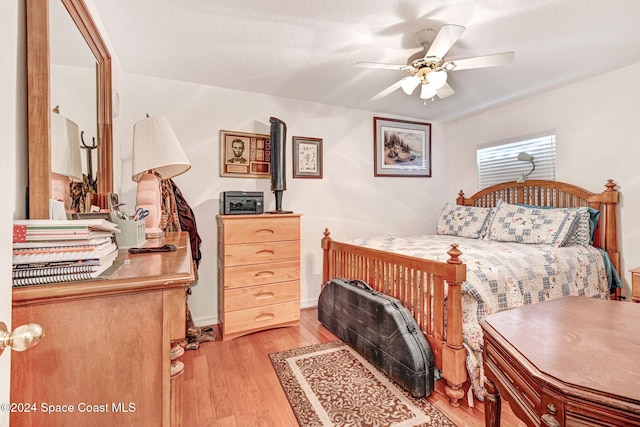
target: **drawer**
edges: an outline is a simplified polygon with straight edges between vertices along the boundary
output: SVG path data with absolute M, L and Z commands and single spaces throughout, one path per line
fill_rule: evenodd
M 228 335 L 251 331 L 256 331 L 291 322 L 299 321 L 300 317 L 300 305 L 299 301 L 295 301 L 285 303 L 230 312 L 225 313 L 225 320 L 223 324 L 223 335 Z
M 291 217 L 282 217 L 280 218 L 267 216 L 256 218 L 255 220 L 243 218 L 238 220 L 230 219 L 225 219 L 221 236 L 225 245 L 247 243 L 269 242 L 300 239 L 300 220 L 299 216 Z
M 250 244 L 226 245 L 224 249 L 224 266 L 228 267 L 244 265 L 269 263 L 287 261 L 299 260 L 300 256 L 300 244 L 298 240 L 294 242 L 278 242 Z
M 224 268 L 222 282 L 225 289 L 229 289 L 289 281 L 299 280 L 300 274 L 300 264 L 299 260 L 264 264 L 244 265 Z
M 224 311 L 228 313 L 233 311 L 294 301 L 299 301 L 300 297 L 300 285 L 299 281 L 288 282 L 225 290 L 224 297 Z

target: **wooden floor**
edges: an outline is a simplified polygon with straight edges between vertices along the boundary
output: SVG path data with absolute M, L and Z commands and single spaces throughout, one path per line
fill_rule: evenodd
M 318 322 L 316 309 L 302 310 L 300 326 L 275 329 L 256 333 L 225 342 L 217 341 L 200 344 L 199 350 L 185 352 L 181 359 L 185 365 L 183 384 L 183 426 L 273 426 L 282 427 L 298 425 L 270 362 L 268 355 L 272 353 L 329 341 L 337 338 Z M 464 401 L 458 409 L 449 406 L 441 380 L 436 385 L 436 391 L 427 398 L 459 426 L 484 426 L 483 403 L 476 401 L 473 409 Z M 513 415 L 507 403 L 502 404 L 502 426 L 525 426 Z

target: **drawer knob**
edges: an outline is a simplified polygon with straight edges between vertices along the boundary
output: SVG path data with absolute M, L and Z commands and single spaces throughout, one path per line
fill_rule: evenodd
M 261 292 L 263 293 L 256 294 L 255 297 L 256 300 L 262 300 L 272 298 L 274 297 L 274 293 L 272 292 Z
M 255 274 L 256 279 L 257 278 L 273 277 L 274 273 L 273 271 L 261 271 Z
M 256 255 L 259 256 L 265 256 L 274 255 L 275 252 L 272 250 L 263 250 L 256 252 Z
M 255 319 L 256 322 L 265 321 L 273 319 L 276 316 L 272 313 L 266 313 L 258 316 Z
M 272 235 L 274 234 L 274 230 L 270 229 L 260 229 L 255 231 L 255 235 L 260 236 L 268 235 Z

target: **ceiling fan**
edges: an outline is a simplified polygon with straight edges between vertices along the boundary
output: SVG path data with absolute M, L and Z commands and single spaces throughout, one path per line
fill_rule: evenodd
M 456 93 L 447 82 L 448 72 L 478 68 L 489 67 L 509 64 L 514 60 L 515 52 L 508 52 L 455 60 L 445 60 L 445 56 L 465 30 L 463 26 L 447 24 L 442 26 L 434 39 L 434 30 L 426 29 L 417 33 L 415 38 L 417 43 L 423 47 L 424 51 L 411 56 L 406 65 L 402 65 L 367 62 L 357 62 L 355 67 L 407 71 L 410 75 L 398 81 L 374 96 L 372 100 L 380 99 L 400 88 L 408 95 L 412 94 L 417 87 L 421 85 L 420 99 L 430 99 L 436 97 L 445 98 Z

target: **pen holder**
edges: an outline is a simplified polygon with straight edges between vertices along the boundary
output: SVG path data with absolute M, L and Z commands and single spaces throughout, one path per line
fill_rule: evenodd
M 126 249 L 134 247 L 140 247 L 146 243 L 145 234 L 145 221 L 134 221 L 130 219 L 122 219 L 117 217 L 117 215 L 111 214 L 111 222 L 117 224 L 122 233 L 115 233 L 116 242 L 119 249 Z

